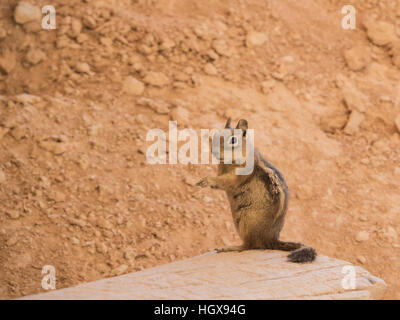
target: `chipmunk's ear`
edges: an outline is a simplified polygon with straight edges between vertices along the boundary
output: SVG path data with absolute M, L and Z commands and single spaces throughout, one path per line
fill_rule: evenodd
M 231 121 L 231 117 L 230 116 L 227 120 L 225 127 L 226 128 L 230 128 Z
M 241 129 L 243 132 L 243 136 L 246 136 L 246 131 L 248 128 L 248 124 L 247 120 L 243 119 L 241 119 L 240 121 L 239 119 L 238 125 L 237 123 L 236 129 Z

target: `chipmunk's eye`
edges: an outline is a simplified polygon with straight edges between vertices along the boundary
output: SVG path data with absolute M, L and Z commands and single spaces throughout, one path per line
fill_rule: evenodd
M 229 141 L 229 145 L 235 146 L 236 144 L 237 146 L 238 140 L 235 136 L 231 136 L 233 137 L 230 137 Z

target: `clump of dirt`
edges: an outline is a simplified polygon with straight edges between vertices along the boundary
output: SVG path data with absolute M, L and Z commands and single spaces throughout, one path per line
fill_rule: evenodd
M 40 0 L 20 2 L 10 0 L 0 6 L 0 244 L 0 298 L 11 298 L 41 292 L 42 266 L 53 265 L 56 269 L 58 288 L 139 270 L 206 252 L 220 246 L 239 242 L 231 220 L 228 203 L 223 192 L 200 189 L 193 185 L 202 177 L 216 172 L 215 165 L 151 165 L 146 160 L 146 134 L 152 127 L 168 131 L 168 120 L 177 120 L 180 128 L 190 127 L 195 129 L 220 127 L 229 115 L 235 119 L 246 118 L 255 130 L 256 145 L 262 154 L 278 166 L 287 179 L 292 195 L 282 239 L 295 239 L 313 246 L 321 253 L 359 264 L 389 283 L 386 298 L 399 299 L 400 234 L 400 69 L 400 6 L 397 1 L 351 1 L 356 8 L 357 26 L 355 30 L 343 30 L 341 25 L 343 1 L 322 0 L 302 2 L 287 0 L 261 2 L 256 0 L 214 1 L 129 0 L 111 1 L 53 1 L 57 17 L 55 30 L 42 30 L 37 11 L 48 3 Z

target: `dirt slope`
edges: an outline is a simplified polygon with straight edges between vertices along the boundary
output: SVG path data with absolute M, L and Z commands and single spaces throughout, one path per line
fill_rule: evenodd
M 57 30 L 40 30 L 37 22 L 16 23 L 15 13 L 18 1 L 6 1 L 0 5 L 0 209 L 0 298 L 11 298 L 41 292 L 41 270 L 44 265 L 56 266 L 58 288 L 142 269 L 199 254 L 218 247 L 239 242 L 232 223 L 228 203 L 223 192 L 196 188 L 193 184 L 202 177 L 217 172 L 214 165 L 149 165 L 146 160 L 146 135 L 149 129 L 158 128 L 168 131 L 168 119 L 177 120 L 180 128 L 188 127 L 196 129 L 220 127 L 229 115 L 235 119 L 246 118 L 255 130 L 256 147 L 282 170 L 292 191 L 290 207 L 281 238 L 301 241 L 315 247 L 320 253 L 360 264 L 390 285 L 386 297 L 400 299 L 400 238 L 400 4 L 395 1 L 350 1 L 357 9 L 357 30 L 342 30 L 341 25 L 343 1 L 246 0 L 222 1 L 121 0 L 117 1 L 52 1 L 57 11 Z M 47 1 L 30 1 L 39 8 Z

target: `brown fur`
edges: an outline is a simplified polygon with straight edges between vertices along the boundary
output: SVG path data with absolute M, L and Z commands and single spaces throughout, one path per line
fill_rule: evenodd
M 225 190 L 229 200 L 234 223 L 243 244 L 239 246 L 217 249 L 218 252 L 239 251 L 253 249 L 270 249 L 292 251 L 288 256 L 289 261 L 301 263 L 313 261 L 317 255 L 315 250 L 300 243 L 290 242 L 283 242 L 279 240 L 279 235 L 284 223 L 289 197 L 289 191 L 284 178 L 278 169 L 265 159 L 255 149 L 255 160 L 253 173 L 246 175 L 237 175 L 235 171 L 239 164 L 223 164 L 224 149 L 233 147 L 221 143 L 219 156 L 220 160 L 217 177 L 206 177 L 196 184 L 202 187 L 210 187 Z M 243 130 L 243 146 L 247 145 L 246 140 L 247 120 L 240 120 L 236 128 Z M 226 126 L 233 133 L 229 119 Z M 222 139 L 217 134 L 213 139 Z

